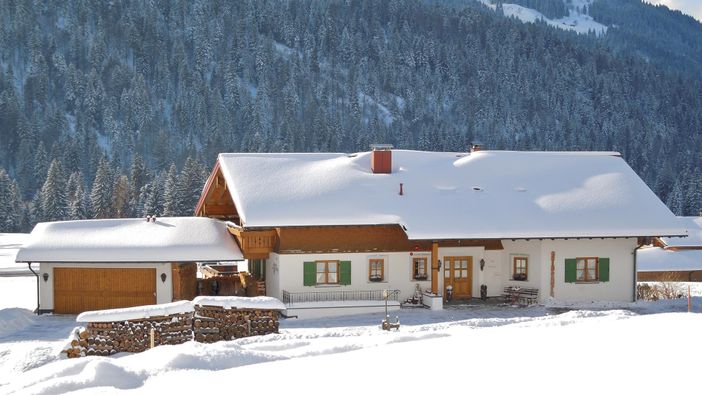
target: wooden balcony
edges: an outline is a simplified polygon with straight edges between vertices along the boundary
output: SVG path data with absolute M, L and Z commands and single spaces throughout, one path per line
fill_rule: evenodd
M 245 259 L 268 259 L 269 253 L 275 251 L 278 241 L 278 234 L 275 229 L 269 230 L 258 230 L 254 231 L 239 229 L 240 228 L 229 227 L 229 232 L 235 236 L 238 242 Z

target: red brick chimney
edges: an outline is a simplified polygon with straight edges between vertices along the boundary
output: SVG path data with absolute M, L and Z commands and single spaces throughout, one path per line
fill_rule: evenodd
M 374 144 L 370 146 L 372 150 L 371 157 L 371 171 L 375 174 L 387 174 L 391 173 L 392 165 L 392 145 L 384 144 Z

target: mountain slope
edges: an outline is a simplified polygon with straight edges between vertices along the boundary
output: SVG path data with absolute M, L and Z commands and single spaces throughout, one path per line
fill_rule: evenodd
M 461 7 L 418 1 L 319 2 L 315 1 L 275 2 L 148 1 L 95 3 L 73 0 L 33 7 L 29 1 L 0 2 L 0 164 L 16 182 L 22 199 L 22 229 L 43 218 L 41 192 L 52 161 L 57 160 L 51 185 L 70 185 L 65 209 L 76 217 L 98 215 L 189 214 L 189 202 L 218 151 L 364 151 L 371 142 L 391 143 L 397 147 L 436 150 L 465 150 L 469 141 L 480 138 L 491 149 L 619 150 L 649 185 L 678 214 L 696 213 L 701 203 L 702 102 L 700 81 L 657 68 L 635 56 L 608 48 L 601 39 L 505 18 L 474 1 Z M 174 205 L 176 193 L 189 196 L 185 204 Z M 180 170 L 187 157 L 193 157 L 188 168 Z

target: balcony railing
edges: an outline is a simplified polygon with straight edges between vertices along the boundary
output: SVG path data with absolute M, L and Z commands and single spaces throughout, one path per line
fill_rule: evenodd
M 381 301 L 385 300 L 385 290 L 344 291 L 300 292 L 292 293 L 284 290 L 282 293 L 283 299 L 283 303 L 287 305 L 292 305 L 296 303 L 315 302 L 350 301 Z M 398 301 L 400 290 L 387 290 L 388 300 Z

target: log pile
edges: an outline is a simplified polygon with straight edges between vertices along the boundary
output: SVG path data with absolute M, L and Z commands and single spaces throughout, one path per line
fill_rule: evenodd
M 70 343 L 70 347 L 64 350 L 69 358 L 91 355 L 108 356 L 120 352 L 141 352 L 151 348 L 151 332 L 153 328 L 153 340 L 154 346 L 166 344 L 180 344 L 192 339 L 192 313 L 165 316 L 116 322 L 102 322 L 88 323 L 87 328 L 75 331 L 75 337 Z
M 278 320 L 278 312 L 273 310 L 231 309 L 227 309 L 217 306 L 205 306 L 195 305 L 195 313 L 193 327 L 194 339 L 199 342 L 207 343 L 211 343 L 223 340 L 231 340 L 244 337 L 269 334 L 278 332 L 279 325 Z

